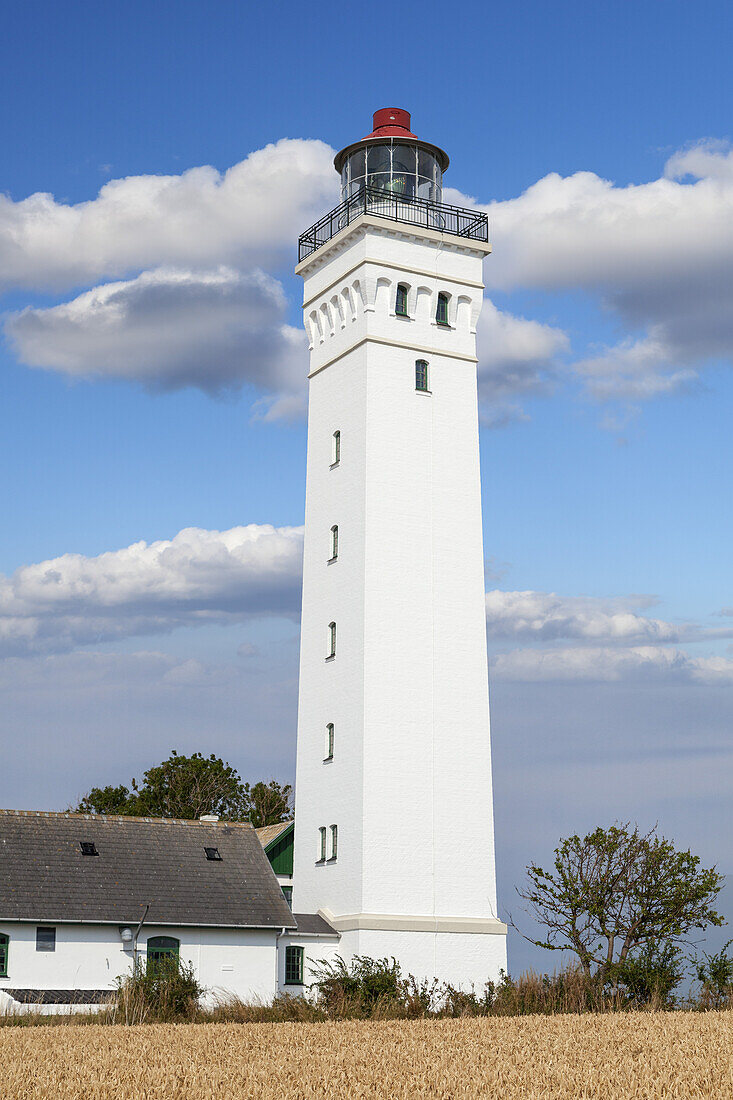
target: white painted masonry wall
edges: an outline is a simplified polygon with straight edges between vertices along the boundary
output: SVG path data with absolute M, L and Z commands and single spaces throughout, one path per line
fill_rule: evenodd
M 56 947 L 54 952 L 36 950 L 36 924 L 16 922 L 0 922 L 0 931 L 9 936 L 8 977 L 0 978 L 0 990 L 11 988 L 34 989 L 113 989 L 117 978 L 130 972 L 132 964 L 132 951 L 123 949 L 119 925 L 56 923 Z M 151 926 L 143 926 L 138 942 L 138 954 L 144 958 L 148 938 L 159 935 L 172 936 L 180 941 L 180 959 L 193 966 L 198 979 L 210 996 L 232 994 L 244 1000 L 271 999 L 277 988 L 276 930 Z
M 496 911 L 475 347 L 475 329 L 482 302 L 482 262 L 486 246 L 366 216 L 344 230 L 298 267 L 305 280 L 304 312 L 311 357 L 296 798 L 294 911 L 329 910 L 336 919 L 358 915 L 484 919 L 495 933 L 505 932 Z M 370 931 L 345 931 L 339 951 L 398 956 L 405 970 L 454 980 L 482 982 L 506 965 L 504 934 Z M 335 824 L 339 830 L 338 860 L 318 864 L 318 828 Z M 429 361 L 429 395 L 415 390 L 415 360 Z M 396 286 L 407 283 L 409 320 L 394 315 Z M 438 292 L 449 294 L 449 328 L 435 323 Z M 326 723 L 335 726 L 334 760 L 323 763 Z M 326 661 L 328 623 L 337 622 L 337 655 Z M 328 564 L 332 525 L 339 526 L 339 560 Z M 341 462 L 332 469 L 333 431 L 341 432 Z

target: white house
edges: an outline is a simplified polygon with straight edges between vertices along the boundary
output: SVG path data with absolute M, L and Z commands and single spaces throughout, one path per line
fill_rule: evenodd
M 270 1000 L 279 990 L 302 991 L 305 972 L 304 951 L 312 958 L 338 941 L 338 936 L 320 916 L 293 916 L 254 830 L 247 824 L 232 824 L 215 820 L 184 821 L 0 810 L 0 1010 L 18 1010 L 24 1005 L 45 1004 L 50 1012 L 108 1001 L 118 979 L 131 971 L 134 957 L 149 961 L 171 953 L 191 965 L 210 998 L 236 996 L 244 1000 Z

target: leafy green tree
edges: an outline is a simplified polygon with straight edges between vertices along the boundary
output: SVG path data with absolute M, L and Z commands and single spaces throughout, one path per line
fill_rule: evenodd
M 662 944 L 649 940 L 633 953 L 629 953 L 624 961 L 616 966 L 608 976 L 613 982 L 622 986 L 630 1002 L 634 1005 L 653 1005 L 672 1008 L 676 1002 L 674 992 L 685 974 L 682 950 L 675 944 L 669 941 Z
M 245 784 L 245 793 L 248 804 L 247 818 L 255 828 L 276 824 L 289 820 L 292 815 L 292 799 L 293 793 L 291 785 L 281 785 L 273 779 L 266 783 L 262 781 L 256 783 L 252 786 Z
M 243 782 L 235 769 L 213 754 L 206 758 L 199 752 L 187 757 L 174 751 L 168 759 L 146 771 L 141 781 L 132 778 L 130 789 L 124 785 L 92 788 L 76 807 L 74 812 L 108 815 L 141 816 L 169 818 L 196 819 L 205 814 L 215 814 L 223 819 L 235 821 L 248 820 L 256 827 L 287 821 L 291 813 L 292 788 L 272 780 L 268 783 L 261 781 L 252 785 Z
M 701 1007 L 705 1008 L 720 1009 L 733 1006 L 733 955 L 728 953 L 733 940 L 729 940 L 723 947 L 720 952 L 712 955 L 703 952 L 703 961 L 696 964 L 696 975 L 702 986 L 700 1001 Z
M 518 893 L 527 904 L 526 912 L 545 928 L 543 939 L 524 938 L 549 950 L 568 950 L 576 954 L 587 978 L 617 981 L 617 968 L 636 956 L 647 944 L 678 944 L 692 930 L 725 923 L 712 905 L 723 885 L 723 877 L 713 869 L 700 868 L 700 859 L 687 851 L 677 851 L 672 843 L 656 835 L 655 829 L 645 834 L 628 823 L 597 829 L 582 838 L 576 835 L 562 841 L 555 851 L 554 869 L 548 872 L 533 864 L 527 868 L 527 883 Z

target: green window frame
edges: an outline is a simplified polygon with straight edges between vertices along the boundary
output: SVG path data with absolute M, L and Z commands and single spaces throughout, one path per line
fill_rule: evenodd
M 331 853 L 330 860 L 334 862 L 337 858 L 338 852 L 338 827 L 335 823 L 330 826 L 331 838 Z
M 428 363 L 424 360 L 417 360 L 415 364 L 415 388 L 417 391 L 428 392 Z
M 448 306 L 449 298 L 448 294 L 442 292 L 438 294 L 437 299 L 436 320 L 437 324 L 447 326 L 449 325 L 448 314 Z
M 319 851 L 320 853 L 318 862 L 326 862 L 327 836 L 327 830 L 325 826 L 319 827 L 319 842 L 320 846 Z
M 0 934 L 0 977 L 8 977 L 9 936 L 6 934 Z
M 404 284 L 398 284 L 396 292 L 395 307 L 395 313 L 397 316 L 408 317 L 408 287 Z
M 297 946 L 287 945 L 285 955 L 285 985 L 303 985 L 304 958 L 304 948 Z
M 329 722 L 326 726 L 326 754 L 323 761 L 329 761 L 333 759 L 334 751 L 334 724 Z
M 180 942 L 177 938 L 168 936 L 155 936 L 148 938 L 146 946 L 147 956 L 146 967 L 148 974 L 157 970 L 163 970 L 172 965 L 171 959 L 177 965 L 180 953 Z

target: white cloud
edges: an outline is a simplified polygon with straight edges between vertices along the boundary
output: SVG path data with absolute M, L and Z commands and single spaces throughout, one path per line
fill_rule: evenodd
M 494 425 L 499 425 L 513 419 L 522 419 L 524 414 L 513 398 L 546 392 L 551 374 L 553 360 L 568 348 L 568 337 L 559 329 L 499 310 L 489 299 L 485 299 L 479 320 L 477 334 L 479 356 L 479 395 L 482 419 Z
M 282 260 L 286 249 L 293 253 L 298 235 L 338 198 L 338 180 L 332 165 L 333 151 L 321 141 L 284 139 L 254 152 L 222 174 L 210 166 L 192 168 L 178 176 L 132 176 L 107 182 L 94 200 L 71 205 L 57 202 L 51 194 L 38 193 L 18 202 L 0 194 L 0 288 L 18 287 L 57 289 L 79 286 L 160 266 L 200 269 L 225 264 L 238 267 L 269 266 Z
M 564 639 L 581 639 L 626 644 L 637 642 L 674 642 L 688 632 L 688 628 L 640 615 L 636 609 L 654 602 L 648 597 L 620 597 L 614 598 L 580 597 L 566 597 L 535 591 L 507 591 L 496 590 L 486 593 L 486 615 L 489 634 L 494 637 L 549 641 Z
M 733 660 L 720 657 L 693 657 L 680 650 L 655 646 L 636 646 L 627 648 L 603 647 L 572 647 L 560 649 L 520 649 L 496 656 L 491 663 L 493 675 L 499 680 L 528 682 L 539 681 L 593 681 L 597 682 L 650 681 L 694 682 L 708 684 L 733 685 Z
M 184 626 L 241 622 L 261 615 L 299 617 L 302 540 L 302 528 L 248 525 L 223 532 L 186 528 L 172 539 L 149 544 L 142 542 L 94 557 L 70 554 L 21 568 L 8 577 L 0 577 L 0 656 L 69 651 L 80 646 L 129 637 L 162 633 Z
M 488 287 L 497 289 L 538 288 L 550 291 L 584 290 L 598 296 L 604 304 L 614 310 L 629 334 L 617 346 L 601 350 L 578 365 L 579 374 L 595 397 L 640 399 L 667 392 L 690 382 L 702 365 L 718 359 L 733 360 L 733 315 L 730 309 L 730 287 L 733 283 L 733 150 L 721 143 L 703 142 L 668 159 L 664 176 L 646 183 L 620 187 L 587 171 L 564 178 L 554 173 L 538 181 L 517 198 L 488 204 L 494 252 L 484 271 Z
M 152 388 L 168 390 L 190 385 L 214 393 L 247 384 L 273 396 L 280 411 L 301 411 L 305 404 L 306 356 L 304 333 L 284 324 L 287 305 L 280 283 L 258 270 L 245 274 L 223 267 L 213 271 L 195 272 L 164 268 L 146 272 L 129 281 L 109 283 L 84 293 L 70 302 L 46 309 L 28 308 L 7 318 L 5 327 L 20 360 L 28 365 L 54 369 L 73 377 L 101 377 L 134 380 Z

